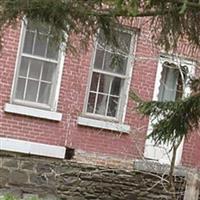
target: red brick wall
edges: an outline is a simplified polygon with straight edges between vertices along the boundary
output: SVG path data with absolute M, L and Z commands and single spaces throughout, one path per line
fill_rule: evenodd
M 10 97 L 19 40 L 20 26 L 5 29 L 4 44 L 1 51 L 0 62 L 0 89 L 1 93 L 0 98 L 0 136 L 50 144 L 65 146 L 89 152 L 94 152 L 109 155 L 117 156 L 123 158 L 139 158 L 143 154 L 148 119 L 143 118 L 134 112 L 134 104 L 129 98 L 125 122 L 130 125 L 132 129 L 131 134 L 120 133 L 81 126 L 77 125 L 77 117 L 82 113 L 87 84 L 89 70 L 92 53 L 92 45 L 88 52 L 82 52 L 76 55 L 66 54 L 60 92 L 58 107 L 58 111 L 62 113 L 63 117 L 61 122 L 56 122 L 40 119 L 5 113 L 4 108 L 5 104 L 9 102 Z M 131 89 L 134 89 L 139 95 L 145 99 L 152 99 L 155 79 L 158 59 L 160 50 L 156 49 L 151 40 L 151 34 L 147 25 L 145 24 L 144 28 L 139 31 L 136 49 L 136 59 L 134 64 L 131 85 Z M 198 153 L 198 148 L 200 141 L 197 135 L 190 140 L 185 142 L 183 153 L 183 163 L 199 165 L 196 161 L 200 156 Z M 191 52 L 186 45 L 181 45 L 178 51 L 183 56 L 191 56 Z M 137 22 L 137 26 L 140 28 L 142 23 Z M 195 156 L 191 156 L 191 148 Z M 196 57 L 199 55 L 193 55 Z

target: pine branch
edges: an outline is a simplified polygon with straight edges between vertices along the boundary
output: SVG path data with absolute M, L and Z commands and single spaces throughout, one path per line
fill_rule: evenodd
M 147 101 L 141 101 L 143 100 L 138 101 L 132 94 L 130 97 L 138 103 L 137 108 L 138 111 L 145 116 L 151 116 L 153 130 L 149 135 L 157 144 L 166 143 L 174 143 L 179 140 L 185 136 L 187 136 L 188 132 L 193 130 L 199 127 L 200 113 L 200 92 L 196 92 L 189 97 L 183 100 L 178 100 L 174 102 L 172 101 L 167 102 Z

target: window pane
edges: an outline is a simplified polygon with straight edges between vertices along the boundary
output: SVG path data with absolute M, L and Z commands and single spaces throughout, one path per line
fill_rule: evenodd
M 16 95 L 15 94 L 16 99 L 23 99 L 24 92 L 25 86 L 25 84 L 26 80 L 22 78 L 19 78 L 17 82 Z
M 36 27 L 36 28 L 38 32 L 43 34 L 48 35 L 50 31 L 50 26 L 47 24 L 43 22 L 41 23 L 40 21 L 39 24 L 37 20 Z
M 120 95 L 120 91 L 123 83 L 123 80 L 120 78 L 115 77 L 112 82 L 111 93 L 112 95 L 116 95 L 119 96 Z
M 110 87 L 112 80 L 113 82 L 114 77 L 106 75 L 101 74 L 100 82 L 99 91 L 100 92 L 108 94 L 109 92 Z
M 113 53 L 107 52 L 106 53 L 104 65 L 104 70 L 107 71 L 121 74 L 125 74 L 126 70 L 127 62 L 127 58 L 121 55 L 116 54 L 114 55 Z
M 108 41 L 107 43 L 106 38 L 102 30 L 101 29 L 98 35 L 98 47 L 103 49 L 107 48 L 105 47 L 108 46 Z
M 41 71 L 41 67 L 43 62 L 39 60 L 33 59 L 32 58 L 30 66 L 29 75 L 27 75 L 31 78 L 39 79 Z
M 97 87 L 100 74 L 99 76 L 99 74 L 94 72 L 92 76 L 91 86 L 90 87 L 90 91 L 97 91 Z
M 105 115 L 106 111 L 107 99 L 107 95 L 100 95 L 99 93 L 97 100 L 96 112 L 94 113 L 98 114 Z
M 39 20 L 32 21 L 34 20 L 28 20 L 27 30 L 28 28 L 28 30 L 37 31 L 44 33 L 46 33 L 46 35 L 49 31 L 49 27 L 46 23 L 38 21 Z
M 112 56 L 114 55 L 108 52 L 106 52 L 104 65 L 103 69 L 104 67 L 104 70 L 109 71 L 114 71 L 114 66 L 110 64 L 112 64 Z
M 118 32 L 118 40 L 120 49 L 123 53 L 128 54 L 129 52 L 131 40 L 131 34 L 126 32 Z
M 174 101 L 176 97 L 176 93 L 178 74 L 177 72 L 179 72 L 178 70 L 169 66 L 163 66 L 163 70 L 161 76 L 159 92 L 158 99 L 160 101 Z
M 127 65 L 128 59 L 127 57 L 122 56 L 118 56 L 117 58 L 116 56 L 117 62 L 118 63 L 120 64 L 117 66 L 117 73 L 122 74 L 126 74 Z
M 90 92 L 87 106 L 87 112 L 93 113 L 94 111 L 95 101 L 96 95 L 97 94 L 91 93 Z
M 107 115 L 108 116 L 116 117 L 118 105 L 118 101 L 119 99 L 115 97 L 110 97 L 109 100 L 108 110 Z
M 47 81 L 52 82 L 53 75 L 56 68 L 56 64 L 45 62 L 43 67 L 42 80 L 43 80 Z
M 45 53 L 47 45 L 47 37 L 48 36 L 44 35 L 37 33 L 37 35 L 35 43 L 34 51 L 34 55 L 45 57 Z
M 45 83 L 41 83 L 40 88 L 39 96 L 38 101 L 40 103 L 48 104 L 50 95 L 51 88 L 51 84 Z
M 96 54 L 94 64 L 94 68 L 101 69 L 103 68 L 103 64 L 104 54 L 104 50 L 97 49 L 96 52 Z
M 106 38 L 102 31 L 100 31 L 100 33 L 98 37 L 98 43 L 101 48 L 108 49 L 117 50 L 124 54 L 124 55 L 129 54 L 130 48 L 131 39 L 132 35 L 130 33 L 118 30 L 116 30 L 113 34 L 112 36 L 111 34 L 112 41 L 106 41 Z
M 29 32 L 31 31 L 27 30 L 26 33 L 24 44 L 23 52 L 25 53 L 32 54 L 33 43 L 34 39 L 34 32 Z
M 20 68 L 19 73 L 20 76 L 22 76 L 26 77 L 27 75 L 28 68 L 29 60 L 28 58 L 22 57 L 21 60 Z
M 28 80 L 26 92 L 25 100 L 30 101 L 36 102 L 37 92 L 38 87 L 39 83 L 38 81 Z
M 58 42 L 54 41 L 55 40 L 51 37 L 49 37 L 48 47 L 47 52 L 47 58 L 54 59 L 54 60 L 58 60 L 59 46 Z

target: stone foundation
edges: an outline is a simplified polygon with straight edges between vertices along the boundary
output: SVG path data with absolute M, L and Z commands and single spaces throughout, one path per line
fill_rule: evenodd
M 167 184 L 165 177 L 161 177 L 160 175 L 148 172 L 142 172 L 135 170 L 130 171 L 113 168 L 91 165 L 83 163 L 79 163 L 72 161 L 53 159 L 16 154 L 1 153 L 0 160 L 0 194 L 2 195 L 7 193 L 11 193 L 20 198 L 24 198 L 34 196 L 45 199 L 55 199 L 78 200 L 155 200 L 157 199 L 162 200 L 171 199 L 170 194 L 167 190 Z M 177 190 L 178 192 L 177 199 L 182 199 L 184 188 L 184 181 L 180 178 L 176 178 Z
M 133 170 L 133 166 L 134 160 L 130 158 L 121 158 L 113 156 L 110 156 L 98 153 L 90 153 L 80 150 L 75 150 L 75 154 L 73 160 L 76 162 L 93 165 L 99 166 L 103 166 L 111 168 L 117 168 L 126 170 L 130 171 Z

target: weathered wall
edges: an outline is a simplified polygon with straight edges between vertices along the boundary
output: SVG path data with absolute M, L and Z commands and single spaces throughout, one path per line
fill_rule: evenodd
M 42 198 L 53 199 L 59 198 L 69 200 L 138 200 L 154 200 L 158 199 L 161 200 L 170 199 L 170 194 L 165 190 L 166 182 L 162 180 L 159 176 L 150 174 L 149 172 L 144 173 L 132 170 L 133 171 L 127 171 L 118 169 L 102 167 L 61 160 L 43 158 L 39 158 L 12 154 L 4 154 L 6 153 L 0 155 L 0 194 L 11 193 L 21 198 L 33 195 L 37 195 Z M 176 198 L 181 200 L 181 194 Z M 177 179 L 177 181 L 181 181 L 181 179 Z M 183 186 L 181 182 L 180 186 Z

